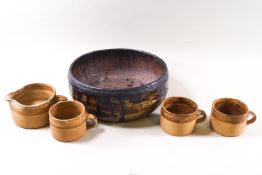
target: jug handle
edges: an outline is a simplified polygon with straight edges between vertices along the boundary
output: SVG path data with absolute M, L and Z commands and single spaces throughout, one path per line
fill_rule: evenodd
M 56 95 L 58 101 L 67 101 L 68 100 L 67 97 L 66 97 L 62 95 Z

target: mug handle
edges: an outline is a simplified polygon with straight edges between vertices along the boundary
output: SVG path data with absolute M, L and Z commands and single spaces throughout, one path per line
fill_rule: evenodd
M 90 129 L 96 126 L 97 124 L 97 120 L 96 116 L 92 114 L 86 113 L 86 121 L 87 129 Z
M 205 121 L 207 117 L 205 111 L 200 109 L 197 111 L 197 118 L 196 123 L 199 123 Z
M 253 111 L 249 111 L 249 115 L 252 115 L 253 117 L 251 119 L 247 120 L 247 125 L 252 123 L 256 121 L 256 115 Z
M 67 97 L 66 97 L 62 95 L 56 95 L 57 100 L 60 101 L 67 101 L 68 100 Z

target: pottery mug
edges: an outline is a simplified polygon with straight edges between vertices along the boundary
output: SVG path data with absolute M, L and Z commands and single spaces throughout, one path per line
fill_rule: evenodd
M 253 123 L 256 119 L 256 114 L 248 109 L 247 105 L 241 101 L 237 99 L 229 98 L 221 98 L 216 100 L 215 100 L 212 105 L 211 116 L 210 125 L 211 123 L 211 128 L 217 133 L 224 136 L 237 136 L 243 133 L 246 127 L 246 125 Z M 251 114 L 253 116 L 252 118 L 248 120 L 248 118 Z
M 59 141 L 67 142 L 72 141 L 79 139 L 85 134 L 87 130 L 97 125 L 97 120 L 95 116 L 86 112 L 83 104 L 77 101 L 65 101 L 63 102 L 59 102 L 51 107 L 49 111 L 49 114 L 50 126 L 53 137 Z
M 34 84 L 29 84 L 14 92 L 9 93 L 6 97 L 6 101 L 8 101 L 10 107 L 14 122 L 20 127 L 25 128 L 38 128 L 43 127 L 49 124 L 49 116 L 48 112 L 51 106 L 59 101 L 63 101 L 68 99 L 61 95 L 56 95 L 55 89 L 51 86 L 47 84 L 39 83 L 32 83 Z
M 189 99 L 182 97 L 169 97 L 162 102 L 161 107 L 161 111 L 160 124 L 162 129 L 169 134 L 176 136 L 183 136 L 188 135 L 193 132 L 194 129 L 197 122 L 198 123 L 203 121 L 206 119 L 206 115 L 204 111 L 199 109 L 198 108 L 197 104 L 193 101 Z

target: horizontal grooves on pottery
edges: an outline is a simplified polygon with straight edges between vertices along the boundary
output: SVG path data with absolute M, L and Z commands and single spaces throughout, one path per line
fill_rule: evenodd
M 100 69 L 102 64 L 102 73 L 104 70 L 106 75 L 107 74 L 113 70 L 118 70 L 120 67 L 120 70 L 124 70 L 136 67 L 135 71 L 138 70 L 145 70 L 145 66 L 146 68 L 147 72 L 150 72 L 153 70 L 162 70 L 157 72 L 153 71 L 154 72 L 159 75 L 163 75 L 167 74 L 167 67 L 165 63 L 162 59 L 155 55 L 143 51 L 130 49 L 119 48 L 115 49 L 111 49 L 99 50 L 87 53 L 77 58 L 71 65 L 69 69 L 69 73 L 68 75 L 70 79 L 76 80 L 76 84 L 81 84 L 87 88 L 93 89 L 114 90 L 114 88 L 101 88 L 100 86 L 94 85 L 90 82 L 86 82 L 83 78 L 78 79 L 80 74 L 80 77 L 84 77 L 90 81 L 90 77 L 86 74 L 98 73 Z M 141 89 L 145 85 L 141 85 L 141 86 L 119 88 L 116 90 L 133 90 L 137 88 Z M 161 77 L 155 78 L 149 82 L 144 84 L 151 84 L 158 81 L 164 77 L 160 76 Z M 150 71 L 148 69 L 149 64 L 151 62 Z M 109 65 L 103 68 L 103 64 Z M 152 68 L 152 64 L 157 66 Z M 113 68 L 112 65 L 116 65 Z M 122 65 L 125 68 L 121 68 Z M 110 67 L 112 69 L 106 69 Z M 89 69 L 91 71 L 85 71 Z M 95 70 L 92 68 L 96 68 Z M 147 63 L 146 66 L 145 62 Z
M 196 112 L 192 114 L 185 116 L 187 117 L 180 116 L 182 117 L 177 116 L 175 117 L 168 113 L 162 109 L 161 110 L 161 116 L 171 121 L 173 121 L 177 123 L 183 123 L 192 121 L 196 119 L 197 117 L 197 116 Z
M 94 88 L 90 88 L 89 91 L 96 94 L 113 95 L 120 95 L 124 96 L 128 91 L 128 95 L 137 94 L 141 93 L 142 92 L 146 92 L 151 91 L 160 87 L 158 86 L 162 86 L 158 84 L 167 83 L 168 79 L 168 72 L 167 74 L 156 82 L 154 82 L 151 84 L 145 85 L 142 87 L 137 87 L 130 89 L 116 89 L 118 90 L 110 89 L 104 89 Z M 87 87 L 83 86 L 83 85 L 78 83 L 78 81 L 71 79 L 69 79 L 69 84 L 71 85 L 73 84 L 78 87 L 78 91 L 84 93 Z
M 148 91 L 144 92 L 144 96 L 142 96 L 138 93 L 130 95 L 130 94 L 124 96 L 118 95 L 105 95 L 101 96 L 95 93 L 91 92 L 87 93 L 88 92 L 83 92 L 76 90 L 74 86 L 70 86 L 71 92 L 74 99 L 82 102 L 85 106 L 87 111 L 96 115 L 97 115 L 98 119 L 108 121 L 104 118 L 100 119 L 101 115 L 107 115 L 108 120 L 125 121 L 126 119 L 125 117 L 134 113 L 141 113 L 141 117 L 147 115 L 155 109 L 159 105 L 166 95 L 167 89 L 165 86 L 156 87 L 153 91 Z M 139 118 L 134 115 L 134 119 Z M 107 105 L 110 103 L 112 105 Z
M 238 115 L 234 116 L 230 115 L 230 116 L 223 114 L 222 113 L 217 111 L 213 109 L 212 108 L 211 114 L 212 112 L 212 116 L 219 120 L 223 122 L 225 122 L 233 124 L 239 124 L 247 121 L 247 115 Z
M 87 121 L 85 120 L 81 123 L 77 125 L 73 126 L 66 126 L 68 127 L 62 126 L 64 127 L 60 126 L 57 126 L 54 122 L 50 120 L 50 125 L 51 125 L 56 128 L 63 129 L 70 129 L 75 128 L 80 126 L 85 122 Z
M 165 98 L 167 91 L 168 72 L 167 67 L 163 60 L 152 54 L 146 52 L 129 49 L 110 49 L 106 50 L 103 50 L 91 52 L 81 56 L 78 58 L 71 64 L 68 75 L 69 83 L 69 88 L 73 99 L 80 101 L 84 104 L 87 111 L 97 116 L 98 120 L 117 122 L 133 120 L 148 115 L 160 105 L 161 101 Z M 150 72 L 154 74 L 152 81 L 147 82 L 144 76 L 143 76 L 146 71 L 152 79 Z M 121 83 L 114 87 L 110 83 L 106 86 L 105 81 L 115 81 L 115 83 Z M 134 75 L 129 74 L 134 70 L 135 70 Z M 94 77 L 98 79 L 91 80 L 91 77 Z M 140 85 L 135 84 L 141 80 Z M 116 72 L 121 73 L 121 70 L 123 74 L 116 74 Z M 133 86 L 129 85 L 134 82 Z M 87 76 L 88 73 L 92 74 Z M 98 73 L 96 77 L 96 72 Z

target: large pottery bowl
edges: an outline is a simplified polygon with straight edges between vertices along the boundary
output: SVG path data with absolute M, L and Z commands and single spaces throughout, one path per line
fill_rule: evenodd
M 103 121 L 118 122 L 134 120 L 148 115 L 159 106 L 166 95 L 167 91 L 168 72 L 167 67 L 163 60 L 152 54 L 146 52 L 128 49 L 108 49 L 91 52 L 81 56 L 72 63 L 70 67 L 68 76 L 69 80 L 69 87 L 73 99 L 81 102 L 85 105 L 86 111 L 96 115 L 99 120 Z

